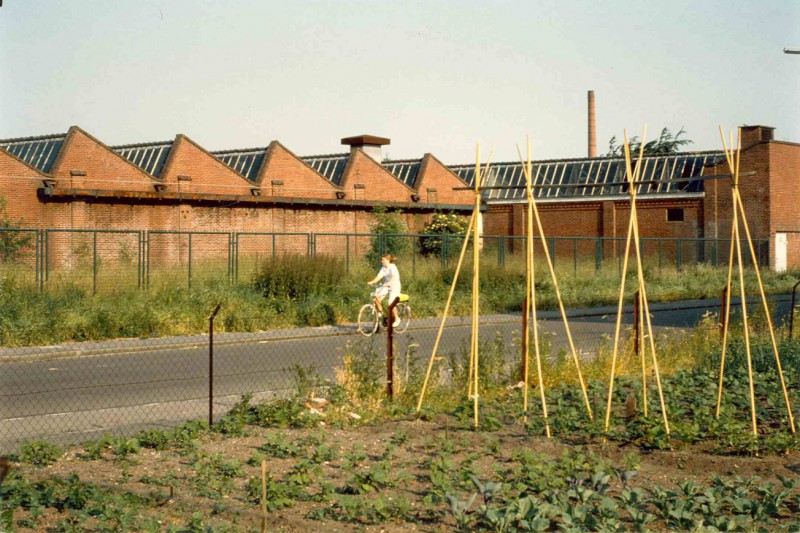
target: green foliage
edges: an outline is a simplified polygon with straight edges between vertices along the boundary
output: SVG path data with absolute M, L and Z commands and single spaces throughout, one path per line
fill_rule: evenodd
M 345 276 L 344 264 L 340 259 L 326 255 L 309 257 L 305 255 L 293 254 L 268 259 L 264 261 L 255 276 L 253 284 L 257 291 L 267 298 L 286 298 L 290 300 L 304 300 L 313 295 L 330 293 L 341 283 Z
M 32 440 L 22 444 L 20 450 L 20 457 L 21 461 L 29 463 L 33 465 L 42 467 L 51 465 L 58 461 L 64 453 L 58 445 L 40 440 Z
M 25 231 L 23 232 L 15 230 L 24 226 L 24 221 L 21 219 L 16 221 L 11 219 L 7 212 L 7 199 L 0 193 L 0 262 L 12 262 L 18 260 L 21 256 L 30 251 L 34 236 L 32 232 Z
M 402 211 L 389 211 L 385 206 L 378 206 L 373 209 L 374 222 L 370 226 L 370 247 L 365 259 L 371 264 L 378 264 L 382 256 L 388 253 L 398 257 L 405 256 L 410 249 L 411 243 L 408 226 L 402 216 Z
M 443 244 L 445 237 L 447 240 L 448 256 L 457 255 L 463 244 L 463 237 L 466 233 L 470 222 L 465 217 L 452 213 L 435 213 L 430 222 L 426 224 L 422 232 L 424 234 L 419 238 L 420 253 L 425 256 L 434 257 L 441 257 L 443 250 Z
M 661 132 L 659 137 L 644 144 L 644 155 L 651 155 L 668 154 L 680 152 L 683 146 L 694 143 L 691 139 L 680 138 L 686 133 L 683 127 L 676 133 L 673 134 L 666 126 Z M 624 144 L 617 144 L 616 135 L 609 140 L 609 152 L 605 155 L 618 157 L 624 155 Z M 634 160 L 638 156 L 641 146 L 641 142 L 637 135 L 629 139 L 629 143 L 631 156 Z

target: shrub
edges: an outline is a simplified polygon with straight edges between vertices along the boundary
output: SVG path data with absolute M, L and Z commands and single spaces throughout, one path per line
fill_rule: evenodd
M 405 255 L 410 247 L 409 229 L 402 217 L 402 212 L 398 210 L 390 212 L 383 206 L 376 206 L 373 211 L 375 222 L 370 225 L 371 238 L 370 243 L 370 249 L 366 257 L 370 263 L 379 263 L 380 257 L 388 253 L 397 256 Z
M 287 298 L 293 300 L 304 299 L 313 294 L 331 293 L 344 279 L 346 274 L 344 264 L 340 259 L 328 256 L 319 256 L 309 257 L 295 254 L 268 259 L 262 264 L 255 277 L 254 284 L 257 290 L 264 296 L 268 298 Z
M 443 236 L 455 235 L 462 236 L 466 234 L 469 224 L 468 219 L 453 213 L 435 213 L 430 223 L 426 224 L 423 230 L 423 235 L 420 239 L 420 251 L 422 255 L 440 257 L 443 252 Z M 463 238 L 447 238 L 447 248 L 451 250 L 456 249 L 458 251 L 463 244 Z

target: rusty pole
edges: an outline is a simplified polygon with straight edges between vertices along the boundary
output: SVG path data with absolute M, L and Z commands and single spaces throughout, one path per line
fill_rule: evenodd
M 213 391 L 214 375 L 213 348 L 213 335 L 214 319 L 222 304 L 217 304 L 209 318 L 209 403 L 208 420 L 209 426 L 213 425 L 213 399 L 214 395 Z
M 399 302 L 399 297 L 397 297 L 389 304 L 387 312 L 387 383 L 386 394 L 389 400 L 394 400 L 394 394 L 393 371 L 394 369 L 393 344 L 393 324 L 394 320 L 393 316 L 393 312 L 396 306 Z

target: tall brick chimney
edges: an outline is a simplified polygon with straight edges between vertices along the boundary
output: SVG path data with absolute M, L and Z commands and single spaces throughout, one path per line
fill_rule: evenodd
M 591 89 L 588 93 L 588 157 L 593 158 L 597 156 L 596 135 L 595 108 L 595 102 L 594 91 Z
M 379 163 L 382 163 L 382 146 L 390 144 L 390 139 L 369 135 L 361 135 L 357 136 L 342 138 L 340 143 L 351 146 L 351 152 L 357 149 L 361 149 L 372 158 Z

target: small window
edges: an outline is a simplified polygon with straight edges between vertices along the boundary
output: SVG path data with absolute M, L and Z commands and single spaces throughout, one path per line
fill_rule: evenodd
M 684 221 L 684 208 L 667 208 L 667 222 L 680 222 Z

